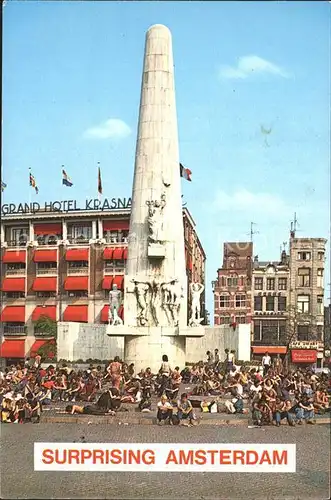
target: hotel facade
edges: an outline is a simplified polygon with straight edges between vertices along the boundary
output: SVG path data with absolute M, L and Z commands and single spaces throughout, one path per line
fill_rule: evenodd
M 29 210 L 17 213 L 17 207 L 2 212 L 1 229 L 1 334 L 2 340 L 0 357 L 14 360 L 33 355 L 46 340 L 45 332 L 35 327 L 37 321 L 45 316 L 54 321 L 90 323 L 106 323 L 108 319 L 108 298 L 109 292 L 114 284 L 123 291 L 130 218 L 130 206 L 119 208 L 120 203 L 114 202 L 116 208 L 102 207 L 96 203 L 80 210 L 72 204 L 68 211 L 59 211 L 59 206 L 50 205 L 42 209 L 35 207 L 33 213 Z M 205 285 L 205 264 L 206 256 L 196 231 L 195 224 L 187 208 L 183 208 L 183 218 L 188 286 L 191 282 L 199 282 Z M 202 316 L 205 316 L 205 298 L 202 294 Z M 125 323 L 122 306 L 119 313 Z M 188 293 L 188 306 L 192 299 Z

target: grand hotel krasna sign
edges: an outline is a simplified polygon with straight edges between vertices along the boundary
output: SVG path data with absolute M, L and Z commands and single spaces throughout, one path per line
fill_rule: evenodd
M 98 199 L 85 199 L 85 206 L 79 206 L 77 200 L 53 201 L 42 204 L 38 202 L 13 204 L 15 203 L 3 204 L 1 207 L 1 215 L 20 214 L 34 214 L 40 212 L 72 212 L 81 210 L 90 211 L 92 210 L 97 211 L 124 209 L 131 208 L 131 198 L 112 198 L 110 199 L 106 198 L 102 200 Z

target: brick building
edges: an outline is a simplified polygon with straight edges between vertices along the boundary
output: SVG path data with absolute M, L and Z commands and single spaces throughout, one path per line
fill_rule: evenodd
M 289 275 L 290 271 L 289 266 L 289 257 L 284 250 L 279 261 L 267 262 L 259 261 L 257 255 L 254 259 L 252 277 L 252 311 L 253 327 L 252 350 L 254 358 L 258 359 L 267 351 L 271 354 L 278 354 L 283 355 L 287 352 L 286 343 L 287 314 L 289 301 Z
M 214 297 L 214 325 L 229 324 L 233 325 L 247 323 L 251 323 L 251 290 L 252 264 L 253 244 L 250 242 L 226 242 L 223 248 L 223 265 L 217 272 L 217 280 L 212 281 Z
M 114 283 L 123 290 L 130 212 L 130 208 L 110 210 L 37 211 L 32 213 L 3 214 L 1 224 L 1 335 L 5 340 L 1 347 L 1 357 L 10 358 L 22 358 L 28 354 L 32 354 L 44 341 L 45 334 L 34 327 L 35 322 L 42 316 L 46 316 L 55 321 L 67 321 L 91 323 L 106 323 L 108 318 L 108 293 Z M 194 280 L 204 284 L 205 276 L 205 254 L 195 229 L 195 224 L 188 210 L 184 207 L 183 216 L 186 251 L 188 284 Z

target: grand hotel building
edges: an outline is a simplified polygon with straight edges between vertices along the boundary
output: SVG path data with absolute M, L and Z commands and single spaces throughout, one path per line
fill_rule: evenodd
M 114 283 L 123 291 L 130 213 L 130 208 L 110 210 L 73 210 L 65 212 L 42 210 L 32 213 L 14 213 L 3 215 L 1 222 L 1 334 L 2 340 L 0 357 L 14 360 L 33 355 L 45 341 L 45 333 L 34 326 L 39 317 L 46 316 L 55 321 L 95 323 L 106 323 L 108 319 L 108 293 Z M 195 229 L 195 224 L 188 210 L 183 207 L 183 217 L 188 284 L 192 282 L 199 282 L 205 284 L 205 254 Z M 204 295 L 202 301 L 202 313 L 204 316 Z M 120 311 L 123 319 L 123 306 Z

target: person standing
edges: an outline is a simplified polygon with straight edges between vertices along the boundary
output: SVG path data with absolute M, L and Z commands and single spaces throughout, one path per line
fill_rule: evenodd
M 267 373 L 270 368 L 271 364 L 271 358 L 268 353 L 269 352 L 265 352 L 265 353 L 262 359 L 263 372 L 263 376 L 266 376 Z

